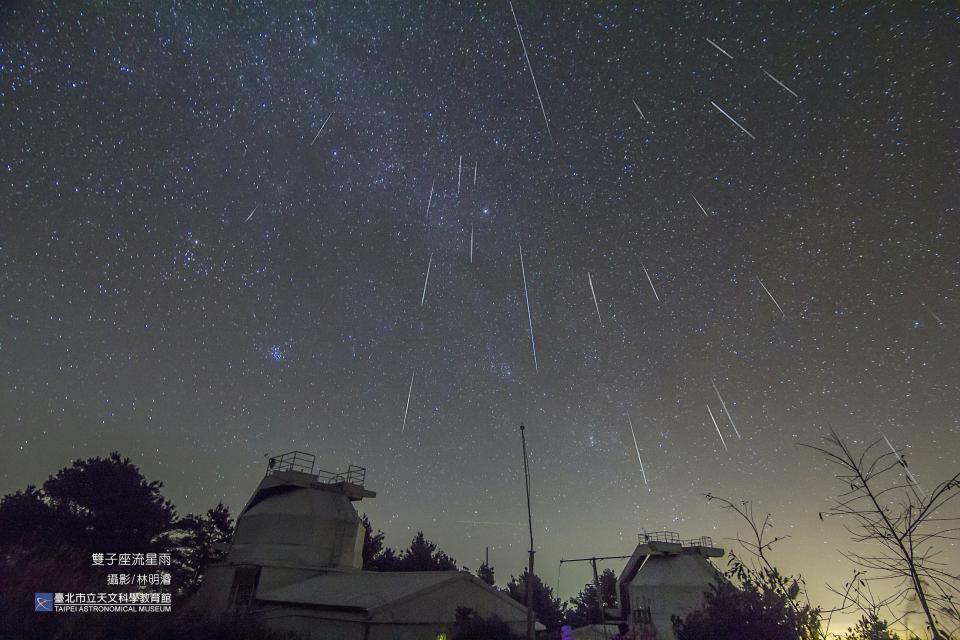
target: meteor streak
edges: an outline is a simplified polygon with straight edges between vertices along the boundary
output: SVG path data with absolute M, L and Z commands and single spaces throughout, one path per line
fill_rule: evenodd
M 629 413 L 627 415 L 637 455 L 645 485 L 648 485 L 647 479 L 641 457 L 640 452 L 635 434 L 634 428 Z
M 435 182 L 436 178 L 434 178 L 431 188 L 426 211 L 426 217 L 429 218 L 429 214 L 433 196 L 434 192 Z
M 595 305 L 599 321 L 602 328 L 602 317 L 601 317 L 598 304 L 597 299 L 592 281 L 592 276 L 588 271 L 588 278 L 589 284 Z
M 711 104 L 717 109 L 752 139 L 755 139 L 755 136 L 746 129 L 737 121 L 733 118 L 725 111 L 714 102 L 711 100 Z
M 926 494 L 920 486 L 916 479 L 908 468 L 905 462 L 898 452 L 893 446 L 883 432 L 880 432 L 884 440 L 904 470 L 909 480 L 920 490 L 921 493 L 925 498 Z
M 538 364 L 536 352 L 534 334 L 532 324 L 532 319 L 529 300 L 525 271 L 522 254 L 522 246 L 518 243 L 523 280 L 525 297 L 528 315 L 528 319 L 532 349 L 535 366 L 535 371 L 538 371 Z
M 792 95 L 797 98 L 799 98 L 799 96 L 782 82 L 773 76 L 771 74 L 761 67 L 761 70 L 771 79 Z
M 312 146 L 316 141 L 319 137 L 325 127 L 326 124 L 332 114 L 332 112 L 330 113 L 324 121 L 321 127 L 310 144 Z
M 707 408 L 712 421 L 720 438 L 722 443 L 725 450 L 728 451 L 727 445 L 726 444 L 713 413 L 708 404 Z
M 738 439 L 742 439 L 740 434 L 728 410 L 723 398 L 714 382 L 711 381 L 714 389 L 721 403 L 722 407 L 736 434 Z
M 717 44 L 709 38 L 706 38 L 707 42 L 709 43 L 722 53 L 732 60 L 734 59 L 733 56 L 723 49 Z
M 700 202 L 696 197 L 695 195 L 691 194 L 696 203 L 706 217 L 710 217 L 709 216 L 706 210 Z
M 405 409 L 404 413 L 401 433 L 403 433 L 405 429 L 405 424 L 407 420 L 407 416 L 411 398 L 412 392 L 412 388 L 414 379 L 414 375 L 412 372 L 411 377 Z
M 432 252 L 431 252 L 426 273 L 421 302 L 421 306 L 423 306 L 425 299 L 425 297 L 430 270 L 432 263 Z
M 528 523 L 520 522 L 509 522 L 487 521 L 477 521 L 465 520 L 463 521 L 456 521 L 457 523 L 464 524 L 480 525 L 503 526 L 519 526 L 526 527 Z
M 552 142 L 553 140 L 547 116 L 532 67 L 522 36 L 521 30 L 511 1 L 509 2 L 510 6 L 521 43 L 527 64 L 544 119 L 547 131 Z
M 758 282 L 760 283 L 764 290 L 780 311 L 784 318 L 786 317 L 785 313 L 777 301 L 770 292 L 759 277 L 757 275 Z
M 641 265 L 650 285 L 653 292 L 658 302 L 660 302 L 660 299 L 651 278 L 642 261 L 641 260 Z

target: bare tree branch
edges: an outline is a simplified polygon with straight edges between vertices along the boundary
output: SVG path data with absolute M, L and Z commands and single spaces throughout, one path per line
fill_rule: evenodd
M 844 485 L 830 509 L 820 514 L 820 518 L 840 517 L 853 543 L 872 546 L 871 552 L 851 551 L 842 554 L 860 569 L 844 590 L 841 608 L 850 605 L 875 618 L 883 608 L 893 612 L 894 607 L 904 609 L 898 620 L 909 614 L 912 603 L 918 605 L 933 640 L 946 640 L 948 633 L 960 628 L 960 575 L 951 572 L 947 564 L 937 559 L 943 550 L 935 546 L 960 539 L 960 516 L 943 514 L 942 510 L 960 494 L 960 472 L 935 487 L 928 493 L 923 491 L 910 471 L 901 452 L 893 450 L 883 453 L 874 450 L 886 437 L 870 442 L 858 455 L 832 428 L 824 446 L 801 445 L 816 452 L 838 467 L 835 477 Z M 869 587 L 871 582 L 884 583 L 893 582 L 897 585 L 888 597 L 877 597 Z

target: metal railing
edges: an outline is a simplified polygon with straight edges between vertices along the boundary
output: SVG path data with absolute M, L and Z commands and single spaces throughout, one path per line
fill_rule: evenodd
M 650 542 L 662 542 L 667 543 L 680 544 L 681 541 L 678 533 L 669 531 L 659 531 L 655 532 L 643 532 L 638 535 L 639 540 L 641 543 Z
M 713 547 L 712 538 L 708 536 L 702 536 L 698 538 L 682 540 L 678 533 L 669 531 L 658 531 L 654 532 L 643 532 L 637 535 L 640 543 L 657 542 L 676 544 L 686 547 Z
M 333 472 L 319 469 L 315 470 L 315 456 L 304 452 L 294 451 L 271 457 L 268 462 L 267 475 L 284 471 L 297 471 L 315 476 L 319 482 L 326 484 L 339 484 L 346 483 L 360 486 L 364 486 L 366 469 L 360 466 L 349 464 L 346 472 Z
M 317 475 L 319 481 L 328 484 L 334 484 L 347 483 L 362 486 L 364 485 L 366 468 L 350 464 L 346 472 L 333 472 L 318 470 Z
M 712 547 L 713 545 L 711 537 L 707 536 L 700 536 L 702 537 L 686 540 L 684 540 L 680 543 L 685 547 Z
M 311 474 L 313 474 L 315 459 L 314 455 L 298 451 L 293 451 L 272 457 L 268 461 L 268 475 L 272 473 L 283 471 L 296 471 Z

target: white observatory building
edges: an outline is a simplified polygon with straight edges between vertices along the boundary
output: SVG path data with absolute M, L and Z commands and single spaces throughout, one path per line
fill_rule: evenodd
M 498 616 L 517 634 L 525 630 L 527 608 L 464 571 L 374 572 L 361 570 L 364 530 L 353 503 L 377 494 L 364 488 L 365 468 L 350 465 L 344 474 L 314 470 L 314 455 L 292 452 L 269 459 L 267 472 L 237 519 L 236 530 L 224 561 L 209 567 L 191 606 L 212 616 L 239 616 L 255 621 L 271 631 L 293 631 L 305 640 L 432 640 L 451 637 L 458 607 L 468 607 L 483 617 Z
M 681 540 L 675 532 L 640 533 L 639 543 L 620 575 L 617 582 L 620 619 L 628 623 L 634 638 L 641 640 L 674 640 L 671 616 L 683 617 L 702 602 L 704 594 L 710 590 L 712 584 L 716 584 L 725 579 L 709 559 L 724 556 L 724 550 L 714 547 L 709 536 L 690 540 Z

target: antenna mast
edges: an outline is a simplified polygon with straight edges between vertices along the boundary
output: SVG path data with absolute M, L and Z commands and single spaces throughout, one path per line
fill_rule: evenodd
M 524 462 L 524 473 L 526 492 L 528 519 L 528 526 L 530 543 L 529 554 L 528 575 L 526 581 L 527 630 L 527 640 L 535 640 L 534 621 L 534 614 L 532 604 L 532 595 L 534 572 L 534 556 L 535 552 L 533 539 L 532 520 L 530 500 L 530 480 L 526 446 L 524 433 L 525 427 L 521 423 L 520 428 Z

